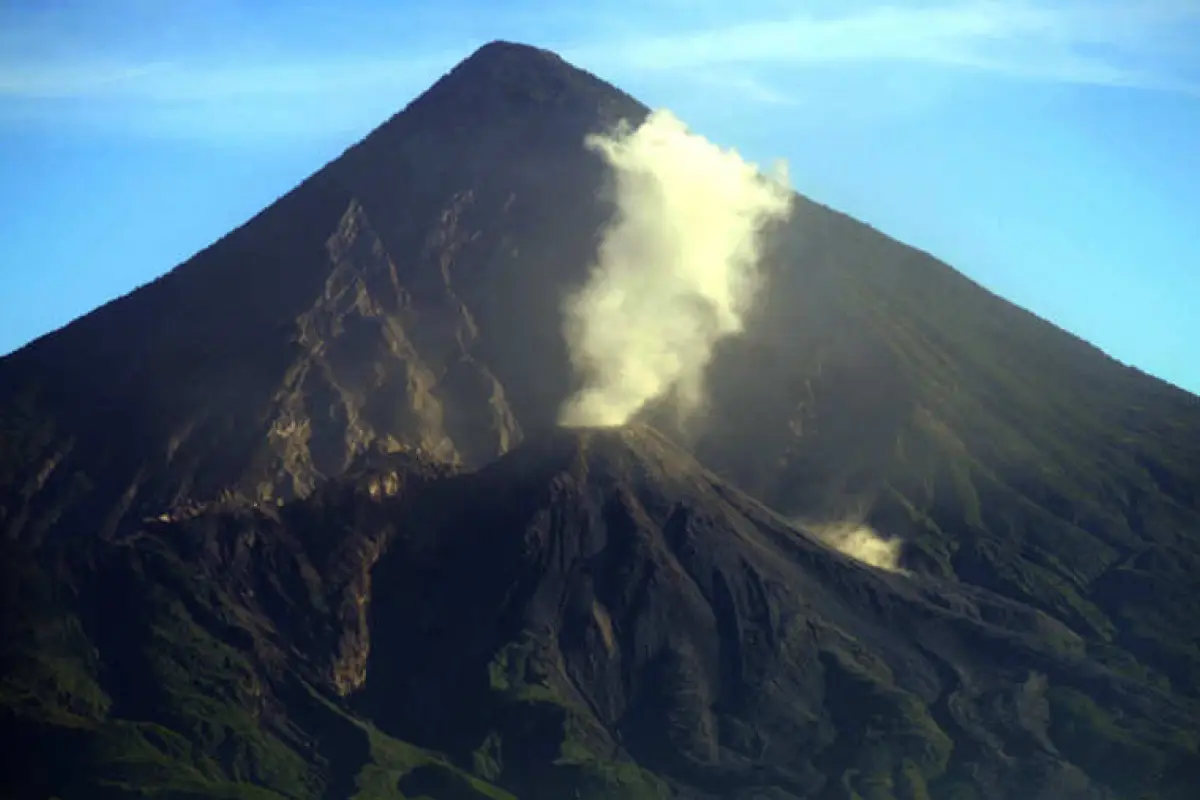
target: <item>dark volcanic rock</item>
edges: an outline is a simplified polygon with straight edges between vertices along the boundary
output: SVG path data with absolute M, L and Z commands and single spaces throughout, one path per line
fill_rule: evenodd
M 567 782 L 527 766 L 569 744 L 596 757 L 630 757 L 669 780 L 685 795 L 751 796 L 769 788 L 795 797 L 839 796 L 837 786 L 871 797 L 887 786 L 899 796 L 920 796 L 927 783 L 934 797 L 970 785 L 982 796 L 1107 797 L 1109 791 L 1085 777 L 1050 737 L 1051 705 L 1063 697 L 1104 696 L 1108 714 L 1131 715 L 1166 731 L 1187 728 L 1199 706 L 1174 707 L 1167 691 L 1150 689 L 1089 661 L 1086 641 L 1044 613 L 952 581 L 874 570 L 834 551 L 724 483 L 649 428 L 564 433 L 530 444 L 480 472 L 448 481 L 441 491 L 480 499 L 468 507 L 436 500 L 454 513 L 421 524 L 423 541 L 379 567 L 374 623 L 390 635 L 373 652 L 366 687 L 360 701 L 386 729 L 464 755 L 486 740 L 520 741 L 522 760 L 501 779 L 523 796 Z M 1194 765 L 1184 748 L 1168 771 Z M 560 714 L 539 717 L 534 706 L 559 704 Z M 417 642 L 426 659 L 410 657 Z
M 184 496 L 210 498 L 231 487 L 262 500 L 307 493 L 321 477 L 336 476 L 374 441 L 427 450 L 446 460 L 478 465 L 510 448 L 526 429 L 551 425 L 569 377 L 557 317 L 566 284 L 581 278 L 606 211 L 595 203 L 601 165 L 581 149 L 584 133 L 645 112 L 634 101 L 549 54 L 516 45 L 496 44 L 481 49 L 396 117 L 246 224 L 162 278 L 14 354 L 0 363 L 0 402 L 13 435 L 6 436 L 0 521 L 12 538 L 38 539 L 52 527 L 110 532 L 141 514 L 154 513 Z
M 1200 645 L 1200 403 L 986 292 L 941 263 L 799 197 L 790 220 L 767 241 L 766 290 L 743 335 L 722 344 L 709 371 L 709 415 L 684 433 L 648 414 L 661 430 L 556 432 L 556 411 L 573 386 L 560 326 L 562 298 L 582 281 L 610 209 L 601 162 L 581 146 L 586 134 L 647 113 L 634 99 L 542 50 L 498 42 L 482 48 L 392 119 L 249 222 L 163 277 L 0 361 L 0 513 L 4 600 L 0 735 L 23 744 L 0 763 L 19 797 L 121 797 L 156 788 L 173 797 L 625 796 L 804 797 L 1185 797 L 1198 780 Z M 864 524 L 904 540 L 903 573 L 878 572 L 832 551 L 811 534 L 827 522 Z
M 64 769 L 32 771 L 50 752 L 7 765 L 20 779 L 18 795 L 91 796 L 104 785 L 252 796 L 250 783 L 286 796 L 389 796 L 381 781 L 442 797 L 678 796 L 682 797 L 1009 796 L 1107 798 L 1154 784 L 1178 794 L 1197 774 L 1186 732 L 1200 706 L 1096 662 L 1085 639 L 1041 611 L 952 580 L 876 570 L 843 555 L 731 487 L 653 430 L 637 427 L 541 436 L 480 471 L 459 476 L 413 459 L 377 456 L 347 477 L 279 509 L 228 502 L 145 523 L 133 536 L 60 553 L 52 565 L 62 584 L 41 575 L 43 597 L 16 600 L 44 618 L 33 627 L 43 646 L 32 649 L 17 617 L 5 623 L 17 690 L 46 681 L 72 703 L 56 706 L 47 694 L 18 694 L 7 732 L 27 734 L 35 719 Z

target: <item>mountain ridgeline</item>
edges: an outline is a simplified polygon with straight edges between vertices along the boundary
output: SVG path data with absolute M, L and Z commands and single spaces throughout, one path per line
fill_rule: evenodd
M 559 410 L 579 387 L 563 335 L 563 304 L 586 281 L 614 207 L 611 177 L 584 137 L 648 117 L 641 103 L 543 50 L 497 42 L 478 50 L 412 104 L 247 223 L 161 278 L 0 360 L 0 735 L 0 788 L 15 798 L 674 798 L 979 798 L 1192 798 L 1200 770 L 1200 400 L 1128 367 L 974 284 L 944 264 L 800 196 L 761 242 L 762 290 L 739 335 L 720 341 L 707 368 L 704 412 L 681 426 L 660 408 L 621 428 L 559 428 Z M 831 547 L 828 526 L 860 527 L 899 541 L 898 562 L 883 570 Z

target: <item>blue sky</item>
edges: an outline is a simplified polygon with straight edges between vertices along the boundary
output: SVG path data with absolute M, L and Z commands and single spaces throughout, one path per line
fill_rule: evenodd
M 236 226 L 397 110 L 480 44 L 499 37 L 549 47 L 655 106 L 668 106 L 706 136 L 764 164 L 782 156 L 799 191 L 940 257 L 979 282 L 1093 342 L 1119 359 L 1200 393 L 1200 76 L 1200 0 L 968 0 L 865 2 L 854 0 L 651 0 L 565 4 L 548 0 L 331 3 L 215 0 L 4 0 L 0 5 L 0 354 L 154 278 Z

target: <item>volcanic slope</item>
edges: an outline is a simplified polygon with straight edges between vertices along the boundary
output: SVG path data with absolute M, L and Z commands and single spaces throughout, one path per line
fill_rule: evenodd
M 603 164 L 582 146 L 584 135 L 647 114 L 637 101 L 543 50 L 495 42 L 480 49 L 399 114 L 253 219 L 161 279 L 0 360 L 0 528 L 11 553 L 6 612 L 27 672 L 5 684 L 11 708 L 65 708 L 94 720 L 108 696 L 87 675 L 126 644 L 95 645 L 79 610 L 94 604 L 79 567 L 62 566 L 65 551 L 109 553 L 99 542 L 127 542 L 153 518 L 181 519 L 194 507 L 302 508 L 369 454 L 388 450 L 424 460 L 475 469 L 528 440 L 546 442 L 573 383 L 561 330 L 561 301 L 585 279 L 603 225 L 612 215 Z M 866 526 L 903 540 L 901 564 L 912 580 L 1005 598 L 1055 619 L 1080 639 L 1092 668 L 1173 698 L 1186 710 L 1200 692 L 1200 405 L 1197 398 L 1113 361 L 1093 347 L 984 291 L 947 266 L 842 215 L 797 197 L 791 217 L 766 243 L 766 288 L 742 335 L 721 345 L 709 373 L 709 413 L 699 427 L 670 435 L 706 467 L 791 520 Z M 1090 771 L 1119 762 L 1127 746 L 1155 740 L 1126 727 L 1121 697 L 1066 681 L 1080 694 L 1054 695 L 1088 733 L 1065 758 Z M 1129 767 L 1147 786 L 1178 773 L 1172 755 Z M 178 748 L 206 741 L 211 721 L 179 734 Z M 1174 726 L 1182 752 L 1193 752 L 1197 724 Z M 177 608 L 160 592 L 131 612 Z M 196 678 L 196 715 L 215 690 Z
M 279 510 L 228 502 L 145 523 L 128 536 L 59 551 L 51 572 L 28 568 L 5 581 L 28 606 L 5 619 L 5 649 L 19 666 L 6 681 L 7 768 L 20 797 L 394 797 L 472 798 L 645 797 L 1099 798 L 1137 796 L 1185 797 L 1199 777 L 1192 729 L 1200 704 L 1096 663 L 1084 639 L 1042 611 L 951 580 L 876 570 L 841 554 L 723 482 L 654 430 L 636 428 L 541 435 L 477 473 L 463 474 L 387 454 Z

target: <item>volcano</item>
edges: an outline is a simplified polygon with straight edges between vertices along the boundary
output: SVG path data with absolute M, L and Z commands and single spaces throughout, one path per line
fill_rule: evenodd
M 611 429 L 559 429 L 558 410 L 578 386 L 562 334 L 564 301 L 584 283 L 613 210 L 605 164 L 583 139 L 650 113 L 636 100 L 545 50 L 497 41 L 478 50 L 398 114 L 254 218 L 159 279 L 0 360 L 0 526 L 3 578 L 0 784 L 17 798 L 919 798 L 1191 798 L 1200 768 L 1200 399 L 1137 371 L 981 288 L 945 264 L 800 196 L 762 248 L 765 286 L 740 335 L 721 341 L 708 368 L 705 419 L 685 433 L 651 419 Z M 872 532 L 897 544 L 895 563 L 865 563 L 828 533 L 832 525 Z

